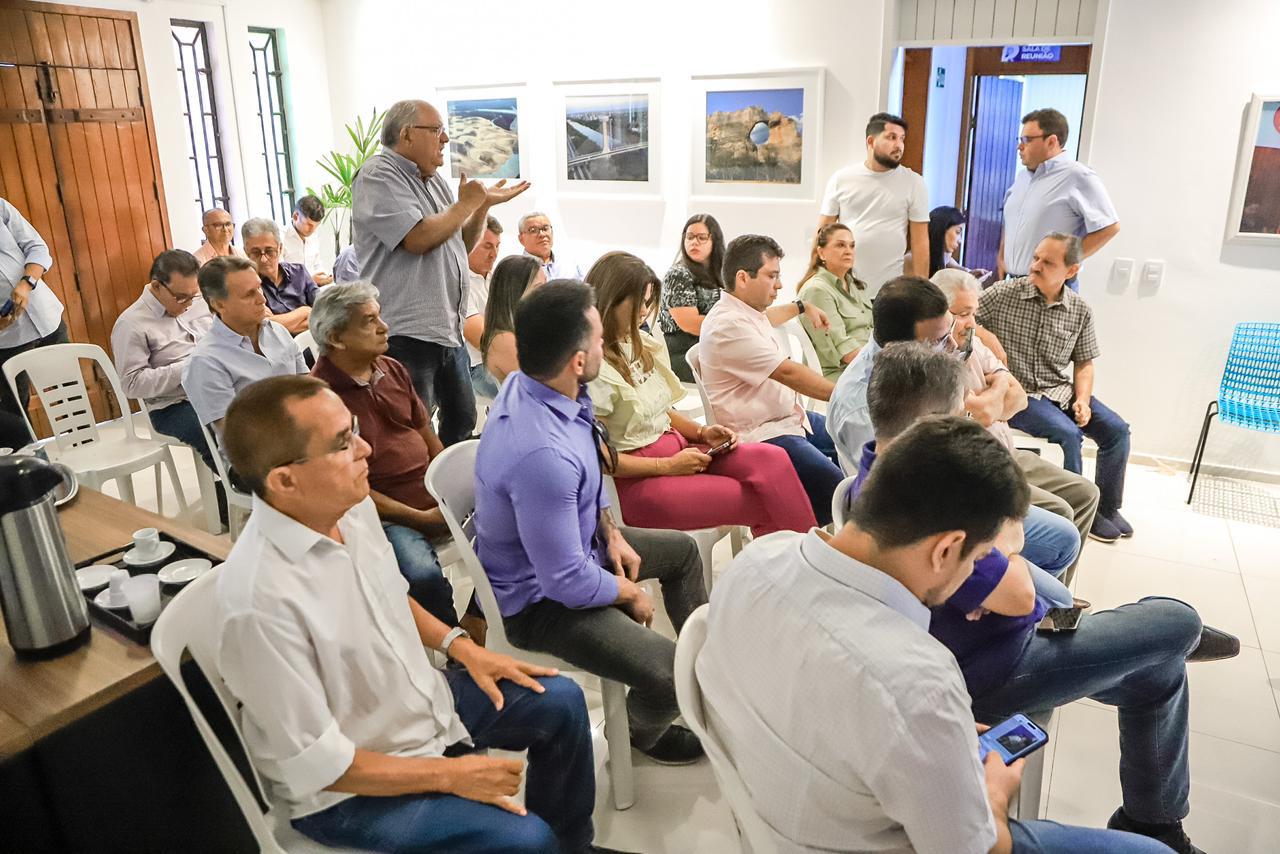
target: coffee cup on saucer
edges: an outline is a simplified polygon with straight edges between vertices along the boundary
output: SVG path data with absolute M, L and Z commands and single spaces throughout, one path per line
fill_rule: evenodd
M 151 559 L 157 557 L 160 552 L 160 539 L 158 530 L 154 526 L 133 531 L 132 538 L 136 556 L 141 559 Z

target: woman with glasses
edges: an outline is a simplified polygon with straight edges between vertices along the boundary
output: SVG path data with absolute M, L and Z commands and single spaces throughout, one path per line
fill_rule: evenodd
M 681 248 L 662 282 L 662 297 L 659 321 L 666 342 L 672 369 L 681 381 L 691 383 L 695 380 L 684 356 L 698 342 L 703 319 L 718 300 L 723 285 L 721 268 L 725 250 L 725 243 L 722 230 L 715 218 L 707 214 L 695 214 L 686 223 L 682 231 Z
M 499 262 L 492 274 L 485 311 L 484 330 L 481 339 L 481 352 L 485 366 L 500 386 L 508 374 L 519 369 L 514 328 L 515 310 L 522 296 L 528 291 L 544 283 L 546 276 L 540 263 L 532 255 L 509 256 Z
M 642 260 L 626 252 L 609 252 L 596 262 L 586 276 L 594 288 L 603 330 L 603 362 L 598 376 L 587 385 L 597 417 L 605 429 L 600 433 L 627 524 L 632 527 L 689 530 L 726 525 L 747 525 L 757 536 L 779 530 L 806 531 L 816 524 L 809 502 L 787 454 L 781 448 L 759 443 L 739 444 L 733 431 L 719 425 L 701 426 L 672 409 L 687 392 L 675 376 L 663 344 L 640 328 L 643 320 L 653 316 L 662 288 L 655 274 Z
M 872 324 L 871 300 L 866 291 L 866 284 L 854 276 L 855 240 L 849 227 L 840 223 L 832 223 L 819 227 L 809 265 L 797 293 L 804 301 L 820 308 L 829 320 L 829 329 L 817 329 L 804 313 L 799 319 L 814 346 L 825 379 L 836 381 L 844 369 L 857 355 L 870 337 Z

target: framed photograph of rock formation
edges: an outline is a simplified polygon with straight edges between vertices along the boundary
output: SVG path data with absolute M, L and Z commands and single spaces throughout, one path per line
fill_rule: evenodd
M 1233 190 L 1230 201 L 1226 237 L 1230 242 L 1280 246 L 1280 94 L 1266 96 L 1255 93 L 1247 107 Z
M 659 182 L 658 142 L 660 137 L 659 81 L 654 79 L 556 83 L 561 110 L 562 130 L 557 141 L 558 187 L 560 191 L 572 193 L 605 193 L 629 195 L 656 195 Z
M 507 179 L 512 180 L 521 178 L 521 150 L 519 130 L 519 87 L 482 89 L 472 88 L 442 89 L 441 93 L 449 142 L 448 169 L 455 179 L 461 171 L 471 178 L 488 180 Z
M 693 191 L 695 195 L 746 196 L 805 199 L 815 198 L 818 148 L 821 131 L 823 72 L 819 68 L 761 74 L 693 78 L 696 116 L 693 164 Z

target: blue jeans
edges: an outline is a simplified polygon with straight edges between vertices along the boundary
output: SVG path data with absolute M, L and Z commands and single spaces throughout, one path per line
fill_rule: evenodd
M 475 395 L 493 400 L 499 393 L 499 386 L 496 380 L 482 363 L 470 366 L 470 377 Z
M 465 671 L 448 670 L 443 672 L 452 690 L 455 706 L 477 749 L 528 750 L 525 803 L 529 814 L 522 817 L 498 807 L 450 795 L 426 794 L 389 797 L 355 796 L 320 812 L 292 820 L 293 827 L 321 844 L 389 852 L 578 852 L 588 847 L 593 837 L 592 814 L 595 797 L 594 765 L 588 715 L 581 689 L 566 677 L 542 677 L 546 692 L 540 695 L 503 680 L 504 710 L 498 711 Z M 457 743 L 447 750 L 446 756 L 457 756 L 471 751 Z
M 1068 409 L 1064 409 L 1048 398 L 1029 398 L 1027 407 L 1009 419 L 1009 424 L 1034 436 L 1042 437 L 1061 447 L 1064 455 L 1064 468 L 1079 475 L 1082 471 L 1082 442 L 1085 435 L 1095 440 L 1099 446 L 1095 480 L 1100 492 L 1098 515 L 1109 516 L 1122 506 L 1125 475 L 1130 445 L 1130 431 L 1128 423 L 1094 397 L 1090 397 L 1091 420 L 1084 428 L 1078 427 Z
M 1080 536 L 1072 521 L 1032 504 L 1024 521 L 1024 532 L 1025 540 L 1021 555 L 1030 565 L 1032 578 L 1038 595 L 1054 607 L 1070 607 L 1073 599 L 1069 590 L 1058 580 L 1075 561 L 1080 550 Z
M 820 526 L 829 524 L 832 520 L 831 503 L 836 487 L 845 476 L 839 464 L 835 445 L 826 428 L 825 416 L 812 412 L 806 412 L 812 433 L 805 436 L 786 435 L 763 440 L 786 451 L 809 499 L 816 519 Z
M 211 470 L 217 471 L 200 427 L 198 416 L 189 400 L 184 400 L 158 410 L 151 410 L 150 415 L 151 423 L 159 433 L 176 438 L 193 449 Z
M 1009 824 L 1014 854 L 1168 854 L 1169 850 L 1164 844 L 1143 836 L 1120 831 L 1069 826 L 1046 820 L 1021 821 L 1011 820 Z
M 411 378 L 415 389 L 429 410 L 439 409 L 439 437 L 444 445 L 448 446 L 470 438 L 477 422 L 475 398 L 471 381 L 469 353 L 464 345 L 450 347 L 400 335 L 391 335 L 388 340 L 387 355 L 403 363 Z
M 453 589 L 444 574 L 433 546 L 424 534 L 411 528 L 396 524 L 384 523 L 383 529 L 392 547 L 401 573 L 409 584 L 409 595 L 426 610 L 442 622 L 450 626 L 458 626 L 453 597 Z
M 1085 615 L 1076 631 L 1053 634 L 1034 633 L 1004 685 L 973 697 L 975 718 L 992 725 L 1014 713 L 1047 710 L 1087 697 L 1118 708 L 1120 735 L 1120 777 L 1125 813 L 1136 821 L 1150 823 L 1177 822 L 1189 811 L 1188 722 L 1188 690 L 1185 657 L 1199 642 L 1202 624 L 1196 610 L 1174 599 L 1152 597 L 1114 609 Z

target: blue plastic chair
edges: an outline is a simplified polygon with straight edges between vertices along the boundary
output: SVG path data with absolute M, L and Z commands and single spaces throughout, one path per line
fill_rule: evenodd
M 1192 502 L 1213 416 L 1217 414 L 1224 423 L 1268 433 L 1280 433 L 1280 323 L 1240 323 L 1235 326 L 1217 400 L 1209 402 L 1191 465 L 1191 488 L 1186 503 Z

